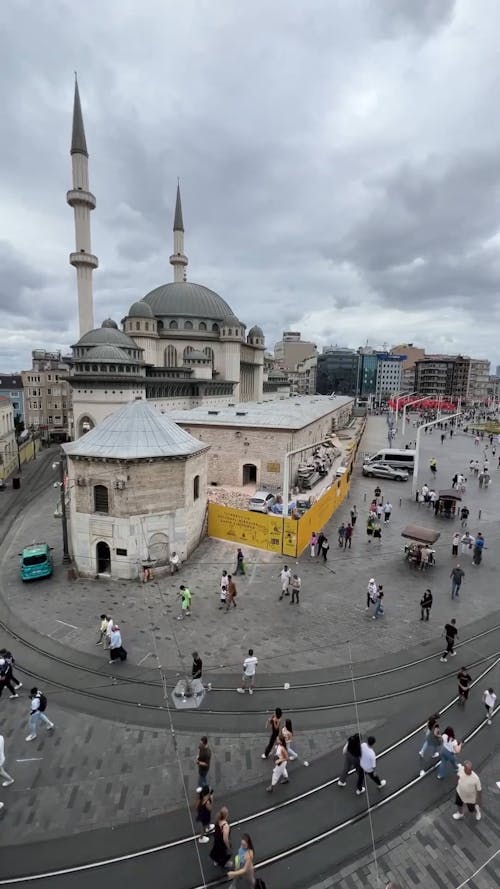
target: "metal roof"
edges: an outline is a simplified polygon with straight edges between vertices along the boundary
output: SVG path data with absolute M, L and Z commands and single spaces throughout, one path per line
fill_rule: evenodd
M 302 428 L 347 404 L 353 403 L 353 398 L 345 396 L 316 396 L 304 396 L 259 402 L 245 402 L 231 406 L 218 408 L 202 407 L 186 410 L 169 411 L 169 416 L 182 425 L 257 427 L 266 428 L 277 428 L 293 430 Z
M 101 345 L 90 348 L 84 357 L 79 359 L 75 359 L 75 361 L 86 361 L 101 360 L 131 364 L 131 357 L 121 348 L 117 346 L 108 344 L 103 344 Z
M 137 350 L 141 348 L 133 339 L 121 330 L 106 325 L 87 332 L 80 339 L 75 345 L 80 346 L 114 345 L 125 348 Z
M 133 303 L 130 307 L 128 314 L 129 317 L 151 318 L 155 317 L 150 305 L 142 300 Z
M 233 325 L 239 323 L 233 314 L 231 308 L 218 294 L 207 287 L 191 282 L 172 282 L 158 287 L 146 295 L 143 299 L 152 309 L 155 316 L 171 316 L 183 318 L 193 317 L 203 319 L 209 319 L 221 322 L 227 318 L 231 318 Z
M 203 451 L 208 447 L 179 427 L 170 417 L 153 408 L 144 400 L 135 400 L 116 411 L 76 441 L 62 445 L 69 457 L 88 457 L 126 460 L 189 456 Z

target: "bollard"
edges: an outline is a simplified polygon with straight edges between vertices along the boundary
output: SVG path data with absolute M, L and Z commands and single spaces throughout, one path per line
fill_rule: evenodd
M 401 509 L 402 506 L 402 498 L 399 498 L 399 505 Z
M 482 511 L 480 508 L 478 514 L 478 518 L 479 522 L 481 519 Z
M 366 502 L 367 496 L 366 492 L 365 491 L 363 501 Z

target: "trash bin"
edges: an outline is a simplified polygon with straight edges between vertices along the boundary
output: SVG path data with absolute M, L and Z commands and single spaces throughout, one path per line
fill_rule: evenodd
M 15 477 L 12 479 L 12 483 L 13 489 L 19 489 L 21 485 L 21 480 L 19 477 Z

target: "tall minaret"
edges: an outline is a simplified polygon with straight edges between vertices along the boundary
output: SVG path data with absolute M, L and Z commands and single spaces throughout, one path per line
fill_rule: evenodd
M 92 273 L 98 266 L 98 259 L 91 251 L 90 220 L 90 211 L 96 207 L 96 199 L 89 190 L 88 175 L 88 156 L 77 79 L 75 75 L 75 85 L 71 150 L 73 187 L 67 194 L 67 202 L 74 210 L 76 251 L 70 254 L 69 261 L 77 269 L 77 281 L 79 328 L 80 337 L 94 328 L 93 305 L 93 288 Z
M 185 269 L 188 264 L 188 260 L 184 252 L 184 231 L 180 190 L 180 186 L 178 182 L 177 190 L 176 203 L 173 229 L 174 235 L 174 251 L 169 260 L 174 269 L 174 282 L 183 282 L 185 279 Z

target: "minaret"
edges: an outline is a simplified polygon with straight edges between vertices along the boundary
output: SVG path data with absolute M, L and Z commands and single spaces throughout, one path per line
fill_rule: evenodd
M 71 150 L 73 187 L 67 194 L 67 202 L 74 210 L 76 251 L 70 254 L 69 261 L 76 268 L 78 301 L 79 329 L 80 337 L 94 328 L 93 307 L 93 283 L 92 278 L 93 270 L 98 267 L 98 259 L 91 251 L 90 220 L 90 211 L 96 207 L 96 199 L 89 190 L 88 175 L 88 156 L 80 100 L 77 80 L 75 75 L 75 85 Z
M 184 231 L 180 190 L 180 186 L 178 182 L 177 190 L 176 203 L 173 229 L 174 235 L 174 251 L 169 260 L 174 269 L 174 282 L 181 282 L 185 281 L 185 269 L 188 264 L 188 260 L 184 253 Z

